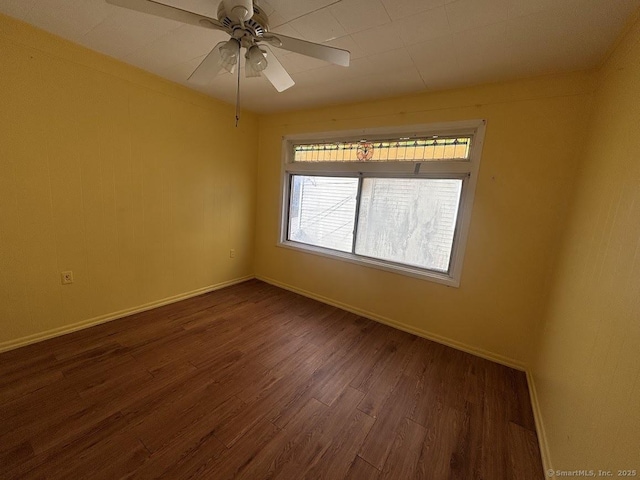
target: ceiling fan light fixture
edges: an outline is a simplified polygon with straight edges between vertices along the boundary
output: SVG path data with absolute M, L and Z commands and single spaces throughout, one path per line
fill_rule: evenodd
M 252 78 L 259 77 L 261 76 L 261 72 L 257 70 L 256 71 L 250 63 L 251 62 L 246 62 L 245 65 L 245 77 L 248 78 Z
M 268 63 L 264 53 L 260 49 L 257 45 L 252 45 L 247 51 L 245 57 L 248 63 L 252 69 L 258 73 L 262 71 L 267 67 Z
M 220 60 L 222 67 L 230 73 L 233 73 L 234 69 L 238 62 L 238 54 L 240 50 L 240 43 L 236 38 L 232 38 L 220 47 Z

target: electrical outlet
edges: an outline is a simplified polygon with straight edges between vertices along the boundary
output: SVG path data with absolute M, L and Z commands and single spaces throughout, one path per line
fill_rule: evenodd
M 229 253 L 230 258 L 235 258 L 236 254 L 236 253 L 235 249 L 231 249 Z
M 61 273 L 61 283 L 64 285 L 68 284 L 72 284 L 74 280 L 73 277 L 73 272 L 71 271 L 66 271 Z

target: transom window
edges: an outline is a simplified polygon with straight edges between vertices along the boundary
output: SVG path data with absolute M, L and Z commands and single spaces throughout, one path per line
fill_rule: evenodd
M 284 152 L 282 214 L 280 245 L 414 276 L 423 277 L 454 286 L 459 286 L 463 258 L 484 131 L 484 120 L 449 124 L 424 125 L 398 129 L 382 129 L 285 137 L 283 144 Z
M 421 137 L 411 138 L 406 138 L 371 141 L 364 140 L 347 142 L 331 142 L 307 144 L 294 144 L 293 162 L 338 162 L 371 161 L 383 162 L 412 161 L 465 160 L 469 158 L 470 137 L 455 138 Z

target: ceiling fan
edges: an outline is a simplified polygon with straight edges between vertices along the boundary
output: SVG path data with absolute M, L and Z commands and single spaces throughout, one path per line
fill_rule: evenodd
M 230 36 L 229 40 L 218 43 L 192 73 L 188 80 L 194 84 L 207 85 L 223 68 L 232 74 L 239 64 L 241 49 L 245 48 L 245 76 L 252 77 L 264 75 L 277 91 L 281 92 L 293 86 L 295 82 L 273 54 L 268 45 L 319 59 L 342 66 L 349 66 L 350 55 L 348 51 L 270 32 L 267 16 L 262 9 L 251 0 L 222 0 L 219 5 L 216 19 L 152 0 L 105 0 L 110 4 L 141 12 L 205 28 L 224 31 Z M 238 68 L 238 95 L 240 73 Z

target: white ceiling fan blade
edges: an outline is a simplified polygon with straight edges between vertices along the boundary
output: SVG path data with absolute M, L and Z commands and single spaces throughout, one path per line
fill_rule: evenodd
M 224 41 L 217 44 L 204 59 L 193 72 L 188 79 L 189 82 L 200 85 L 207 85 L 212 82 L 215 77 L 223 67 L 220 47 L 228 43 Z
M 327 61 L 345 67 L 349 66 L 350 58 L 350 53 L 349 51 L 336 48 L 295 38 L 277 34 L 267 33 L 261 39 L 276 47 L 315 58 Z
M 275 56 L 272 51 L 265 46 L 268 54 L 267 57 L 267 67 L 262 72 L 264 76 L 268 79 L 278 92 L 281 92 L 293 86 L 295 82 L 287 72 Z
M 227 31 L 227 29 L 216 19 L 201 15 L 152 0 L 106 0 L 107 3 L 140 12 L 184 23 L 211 29 L 217 29 Z

